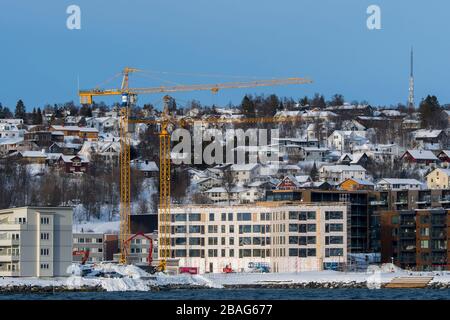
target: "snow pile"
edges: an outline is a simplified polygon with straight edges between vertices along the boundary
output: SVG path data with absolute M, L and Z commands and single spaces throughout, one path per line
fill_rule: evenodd
M 156 273 L 156 279 L 152 282 L 157 286 L 167 286 L 174 285 L 199 286 L 213 288 L 222 288 L 222 285 L 218 284 L 202 275 L 193 275 L 187 274 L 173 275 L 169 275 L 162 273 Z
M 383 263 L 380 268 L 382 273 L 405 273 L 406 271 L 398 267 L 391 263 Z
M 107 291 L 148 291 L 149 287 L 145 281 L 138 279 L 133 279 L 128 277 L 118 278 L 86 278 L 78 276 L 71 276 L 66 280 L 65 284 L 68 288 L 73 289 L 80 288 L 84 286 L 100 286 Z

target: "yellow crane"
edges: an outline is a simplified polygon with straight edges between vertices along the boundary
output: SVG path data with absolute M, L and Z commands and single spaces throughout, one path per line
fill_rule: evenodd
M 181 124 L 178 120 L 171 116 L 167 107 L 168 96 L 164 96 L 165 106 L 159 120 L 151 120 L 129 119 L 130 113 L 130 106 L 136 102 L 138 94 L 151 94 L 196 91 L 210 91 L 215 94 L 221 89 L 244 88 L 263 87 L 283 85 L 313 83 L 307 78 L 292 78 L 261 80 L 246 82 L 233 82 L 210 84 L 164 86 L 144 88 L 129 88 L 129 77 L 131 73 L 140 72 L 139 69 L 126 67 L 122 72 L 122 83 L 120 89 L 103 89 L 79 90 L 80 104 L 93 104 L 93 97 L 118 95 L 122 96 L 122 107 L 120 111 L 120 140 L 121 146 L 120 157 L 120 222 L 119 241 L 121 254 L 119 263 L 127 263 L 127 238 L 130 233 L 131 200 L 130 193 L 130 150 L 129 123 L 136 123 L 159 124 L 160 128 L 159 136 L 160 142 L 160 178 L 159 211 L 159 239 L 158 243 L 159 251 L 160 269 L 165 270 L 167 260 L 170 256 L 170 180 L 171 176 L 170 169 L 170 136 L 167 128 L 170 123 Z M 237 123 L 276 122 L 293 121 L 288 119 L 260 118 L 245 118 L 243 119 L 211 119 L 206 121 L 210 123 Z

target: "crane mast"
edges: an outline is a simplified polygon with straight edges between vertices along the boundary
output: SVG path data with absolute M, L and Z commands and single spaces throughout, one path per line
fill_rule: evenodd
M 167 104 L 170 98 L 167 94 L 164 98 L 164 108 L 160 120 L 129 119 L 131 106 L 135 103 L 138 94 L 151 94 L 175 92 L 208 91 L 215 93 L 223 89 L 262 87 L 283 85 L 312 83 L 310 79 L 300 78 L 293 78 L 262 80 L 246 82 L 234 82 L 211 84 L 166 86 L 143 88 L 129 88 L 129 73 L 139 72 L 139 69 L 126 67 L 122 72 L 123 77 L 120 89 L 105 89 L 79 90 L 80 104 L 93 104 L 93 97 L 117 95 L 122 96 L 122 106 L 120 112 L 120 142 L 121 146 L 120 155 L 120 228 L 119 240 L 120 250 L 120 263 L 127 263 L 127 255 L 129 243 L 128 239 L 130 232 L 131 198 L 130 146 L 129 124 L 136 123 L 160 124 L 159 139 L 160 169 L 159 210 L 158 218 L 159 226 L 159 250 L 160 270 L 165 270 L 167 261 L 171 256 L 170 243 L 170 200 L 171 166 L 170 135 L 168 131 L 169 122 L 180 123 L 170 115 Z M 266 118 L 255 118 L 251 119 L 226 119 L 225 123 L 286 122 L 282 119 Z M 216 123 L 222 123 L 219 119 L 205 122 Z

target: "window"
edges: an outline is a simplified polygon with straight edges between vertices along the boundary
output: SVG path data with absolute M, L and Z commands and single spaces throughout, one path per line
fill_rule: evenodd
M 429 241 L 427 240 L 421 240 L 421 241 L 420 245 L 422 249 L 428 249 L 429 247 Z
M 326 257 L 330 257 L 343 256 L 343 249 L 341 248 L 325 248 L 325 255 Z
M 234 238 L 232 237 L 233 238 L 229 238 L 229 245 L 234 245 Z
M 218 245 L 218 238 L 216 237 L 209 237 L 208 240 L 208 245 Z
M 203 235 L 204 231 L 204 226 L 196 225 L 193 225 L 189 226 L 189 233 L 202 233 Z
M 326 224 L 325 227 L 325 232 L 342 232 L 343 230 L 343 224 Z
M 187 215 L 185 214 L 175 214 L 174 217 L 174 221 L 187 221 Z
M 229 227 L 229 231 L 230 233 L 234 233 L 234 225 L 230 225 Z
M 228 213 L 228 221 L 233 221 L 233 213 Z
M 299 212 L 291 211 L 289 213 L 289 219 L 294 220 L 298 220 L 299 214 Z
M 316 237 L 314 236 L 308 236 L 307 239 L 307 244 L 316 244 Z
M 251 249 L 239 249 L 239 256 L 240 258 L 247 257 L 251 257 L 252 251 Z
M 298 256 L 299 250 L 300 249 L 293 248 L 289 248 L 289 256 L 294 257 Z
M 42 225 L 43 224 L 49 224 L 50 222 L 50 218 L 48 217 L 41 217 L 40 221 Z
M 208 257 L 217 257 L 217 249 L 208 249 Z
M 307 219 L 310 220 L 315 220 L 316 218 L 316 212 L 312 211 L 313 212 L 307 212 Z
M 289 239 L 289 244 L 298 244 L 299 241 L 299 237 L 295 236 L 290 236 Z
M 239 228 L 239 234 L 247 233 L 251 233 L 252 231 L 252 226 L 250 225 L 240 225 Z
M 289 232 L 298 232 L 299 228 L 298 229 L 298 224 L 289 224 Z
M 252 241 L 251 237 L 239 237 L 239 246 L 247 245 L 251 245 Z
M 251 213 L 238 213 L 237 216 L 237 220 L 240 221 L 251 221 Z
M 343 219 L 343 212 L 341 211 L 326 211 L 325 214 L 325 220 L 332 220 Z
M 186 245 L 186 238 L 182 237 L 183 238 L 175 238 L 175 245 Z
M 226 245 L 226 238 L 225 237 L 221 237 L 221 245 L 224 246 Z
M 234 249 L 229 249 L 229 257 L 234 257 Z
M 226 213 L 222 213 L 221 216 L 221 221 L 226 221 L 227 216 Z
M 297 226 L 299 227 L 298 231 L 300 233 L 306 233 L 307 231 L 307 225 L 305 224 L 301 224 Z
M 209 221 L 214 221 L 214 213 L 210 213 L 209 216 Z
M 49 251 L 51 251 L 47 248 L 41 248 L 40 251 L 40 255 L 43 256 L 47 256 L 49 255 Z
M 221 249 L 221 257 L 225 257 L 226 255 L 226 250 L 225 249 Z
M 325 239 L 325 243 L 326 245 L 333 244 L 343 244 L 343 237 L 341 236 L 326 236 Z
M 186 257 L 187 252 L 186 251 L 185 249 L 179 249 L 175 250 L 175 256 L 178 257 Z
M 204 251 L 199 249 L 190 249 L 189 252 L 189 256 L 192 257 L 203 257 L 204 255 Z
M 307 249 L 307 256 L 311 256 L 312 257 L 316 256 L 316 249 Z
M 40 235 L 40 239 L 43 240 L 49 240 L 49 235 L 50 237 L 49 233 L 41 233 Z
M 186 226 L 174 226 L 174 233 L 186 233 Z
M 307 249 L 299 249 L 298 254 L 299 257 L 307 257 Z
M 208 233 L 217 233 L 218 231 L 218 226 L 216 225 L 209 225 L 208 228 Z
M 203 238 L 193 237 L 194 238 L 189 238 L 189 245 L 204 245 L 204 240 Z
M 189 221 L 201 221 L 201 214 L 197 213 L 193 213 L 189 214 Z
M 429 228 L 420 228 L 420 235 L 423 236 L 429 236 Z
M 101 238 L 97 238 L 97 243 L 102 243 L 103 241 L 103 239 Z
M 261 225 L 254 225 L 253 228 L 253 232 L 256 233 L 261 233 Z
M 307 227 L 307 232 L 316 232 L 316 224 L 308 224 Z
M 40 264 L 40 269 L 49 269 L 49 264 Z
M 399 222 L 399 216 L 397 215 L 395 215 L 391 217 L 391 224 L 398 224 Z

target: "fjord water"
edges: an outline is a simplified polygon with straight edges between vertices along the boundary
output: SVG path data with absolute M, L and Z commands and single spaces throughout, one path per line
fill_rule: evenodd
M 183 289 L 177 290 L 168 290 L 144 292 L 77 292 L 20 294 L 0 293 L 0 300 L 450 300 L 450 289 L 381 289 L 377 290 L 363 289 L 193 289 L 191 290 Z

